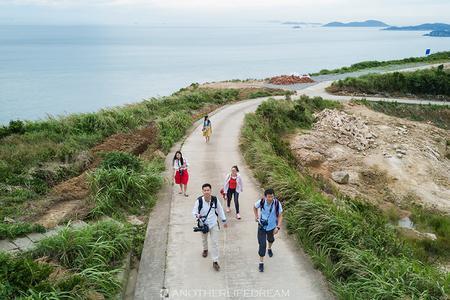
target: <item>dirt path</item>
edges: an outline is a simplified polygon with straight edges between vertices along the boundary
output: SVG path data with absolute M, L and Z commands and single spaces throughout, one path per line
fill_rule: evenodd
M 246 293 L 255 293 L 252 299 L 331 299 L 325 281 L 302 251 L 296 247 L 292 238 L 288 236 L 284 227 L 274 243 L 274 257 L 266 259 L 266 273 L 259 273 L 256 235 L 257 225 L 254 220 L 252 209 L 254 203 L 261 196 L 261 189 L 253 178 L 251 172 L 245 165 L 239 150 L 239 135 L 245 114 L 254 111 L 263 100 L 259 99 L 241 102 L 224 108 L 211 118 L 213 126 L 213 136 L 210 144 L 205 144 L 199 126 L 189 135 L 181 150 L 190 162 L 190 198 L 178 195 L 178 187 L 173 187 L 170 194 L 171 205 L 168 223 L 168 237 L 165 275 L 159 287 L 148 281 L 154 279 L 148 275 L 164 272 L 161 265 L 146 258 L 151 257 L 161 260 L 165 259 L 144 251 L 140 267 L 135 299 L 159 299 L 159 293 L 162 286 L 167 289 L 168 299 L 227 299 L 231 298 L 242 299 Z M 220 234 L 220 254 L 221 272 L 213 271 L 211 258 L 202 258 L 201 234 L 192 232 L 194 221 L 191 213 L 195 198 L 201 194 L 201 185 L 206 182 L 210 182 L 216 195 L 221 186 L 225 175 L 233 164 L 239 165 L 243 176 L 245 189 L 240 198 L 242 220 L 237 220 L 232 213 L 228 214 L 229 228 L 222 228 Z M 160 235 L 149 230 L 147 238 L 151 241 L 148 246 Z M 273 293 L 278 293 L 286 295 L 273 298 Z M 151 215 L 161 215 L 156 209 Z

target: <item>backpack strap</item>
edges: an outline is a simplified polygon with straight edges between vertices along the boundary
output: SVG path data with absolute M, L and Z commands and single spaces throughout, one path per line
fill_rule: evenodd
M 218 216 L 217 209 L 217 197 L 213 196 L 212 195 L 212 200 L 211 198 L 212 203 L 216 216 Z M 199 203 L 198 206 L 198 213 L 199 215 L 201 211 L 203 206 L 203 197 L 200 197 L 197 199 Z
M 214 207 L 214 209 L 216 216 L 218 216 L 217 209 L 218 205 L 217 207 L 217 201 L 218 201 L 217 197 L 213 196 L 212 197 L 212 203 Z
M 276 217 L 278 218 L 279 214 L 279 210 L 280 206 L 279 201 L 276 197 L 274 200 L 274 201 Z M 263 210 L 264 208 L 264 204 L 265 200 L 266 199 L 262 198 L 260 200 L 260 209 Z
M 198 213 L 199 215 L 203 206 L 203 201 L 202 197 L 200 197 L 197 199 L 199 203 L 198 206 Z
M 278 219 L 279 213 L 279 209 L 280 205 L 279 204 L 279 200 L 276 198 L 274 199 L 275 203 L 275 211 L 277 219 Z

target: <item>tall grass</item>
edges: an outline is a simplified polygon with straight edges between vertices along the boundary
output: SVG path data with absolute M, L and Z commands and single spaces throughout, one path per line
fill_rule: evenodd
M 45 228 L 42 225 L 19 222 L 20 223 L 14 223 L 10 224 L 6 223 L 0 223 L 0 239 L 13 239 L 19 236 L 22 236 L 29 233 L 36 232 L 42 233 L 45 232 Z
M 97 292 L 109 299 L 116 295 L 121 286 L 116 277 L 117 273 L 120 272 L 120 265 L 126 253 L 130 250 L 132 242 L 131 229 L 114 221 L 105 221 L 80 229 L 65 228 L 58 235 L 42 240 L 35 249 L 24 255 L 14 257 L 10 254 L 0 253 L 0 299 L 87 299 L 90 293 Z M 34 260 L 41 257 L 40 261 Z
M 160 174 L 164 167 L 163 162 L 156 159 L 144 165 L 130 154 L 122 153 L 119 157 L 118 153 L 110 153 L 106 158 L 107 163 L 94 171 L 88 176 L 92 192 L 92 198 L 95 203 L 95 207 L 92 212 L 93 216 L 118 214 L 122 211 L 129 211 L 138 210 L 143 206 L 147 209 L 151 208 L 155 200 L 154 196 L 163 182 Z M 115 163 L 112 158 L 119 158 Z M 142 209 L 141 213 L 145 211 Z
M 52 117 L 41 121 L 13 121 L 7 126 L 0 127 L 0 217 L 21 215 L 25 212 L 23 204 L 33 200 L 49 191 L 53 185 L 72 176 L 79 174 L 84 170 L 77 167 L 77 155 L 99 143 L 107 137 L 115 133 L 130 131 L 154 121 L 159 125 L 160 133 L 157 139 L 163 151 L 168 151 L 175 141 L 179 140 L 193 121 L 191 116 L 209 104 L 220 105 L 248 97 L 248 91 L 241 89 L 205 89 L 194 86 L 182 89 L 170 96 L 159 98 L 152 98 L 135 104 L 109 109 L 105 109 L 95 113 L 74 114 L 64 117 L 56 118 Z M 47 180 L 32 170 L 46 164 L 48 162 L 65 164 L 60 176 Z M 260 89 L 266 94 L 280 95 L 286 93 L 281 90 Z M 250 97 L 259 96 L 257 88 Z
M 366 106 L 373 110 L 389 115 L 397 117 L 404 118 L 415 121 L 427 122 L 431 122 L 438 127 L 449 130 L 450 128 L 450 105 L 434 105 L 430 104 L 426 105 L 408 104 L 393 102 L 384 102 L 378 101 L 378 102 L 363 100 L 356 100 L 355 102 Z
M 321 184 L 306 173 L 299 173 L 291 156 L 287 154 L 289 149 L 279 150 L 283 145 L 280 137 L 300 127 L 309 128 L 313 120 L 308 117 L 310 113 L 336 104 L 332 102 L 316 99 L 303 98 L 297 101 L 268 101 L 262 104 L 255 113 L 246 116 L 243 129 L 241 146 L 245 159 L 252 167 L 258 180 L 266 187 L 273 187 L 284 202 L 286 219 L 288 231 L 296 236 L 299 242 L 312 258 L 316 267 L 320 269 L 330 282 L 333 290 L 340 299 L 445 299 L 450 285 L 445 281 L 445 276 L 432 266 L 414 258 L 413 251 L 398 238 L 395 230 L 377 208 L 358 200 L 345 197 L 336 192 L 332 197 L 327 197 L 321 189 Z M 303 107 L 304 111 L 294 108 Z
M 450 51 L 441 52 L 435 53 L 425 57 L 412 57 L 398 60 L 382 61 L 365 61 L 354 64 L 348 67 L 344 67 L 332 70 L 324 69 L 317 73 L 311 74 L 315 76 L 320 75 L 335 74 L 339 74 L 358 71 L 361 70 L 379 67 L 383 67 L 393 65 L 399 65 L 413 63 L 422 63 L 420 62 L 429 63 L 435 63 L 449 61 L 450 59 Z

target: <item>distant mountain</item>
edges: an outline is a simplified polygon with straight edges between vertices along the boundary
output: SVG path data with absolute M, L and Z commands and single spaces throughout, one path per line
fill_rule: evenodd
M 446 31 L 450 30 L 450 26 L 449 24 L 441 23 L 425 23 L 427 24 L 423 24 L 414 26 L 405 26 L 401 27 L 393 26 L 386 28 L 383 30 L 400 31 L 430 31 L 428 30 L 435 31 Z
M 439 37 L 450 37 L 450 30 L 435 30 L 427 34 L 424 34 L 424 36 Z
M 388 25 L 383 22 L 376 20 L 366 20 L 368 21 L 358 22 L 351 22 L 347 23 L 337 22 L 333 22 L 323 25 L 323 27 L 389 27 L 389 25 Z

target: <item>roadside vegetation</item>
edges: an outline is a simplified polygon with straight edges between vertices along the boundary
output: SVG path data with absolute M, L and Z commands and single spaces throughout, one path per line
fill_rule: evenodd
M 0 144 L 0 226 L 7 227 L 10 223 L 2 223 L 5 218 L 18 219 L 19 221 L 32 211 L 26 209 L 32 201 L 43 197 L 57 184 L 82 173 L 89 167 L 93 159 L 89 153 L 89 149 L 98 144 L 113 134 L 124 132 L 132 132 L 138 128 L 151 123 L 156 123 L 158 131 L 156 139 L 157 143 L 154 148 L 167 152 L 173 144 L 183 136 L 186 130 L 201 114 L 224 104 L 250 97 L 256 97 L 270 95 L 284 95 L 286 91 L 266 89 L 201 89 L 195 85 L 182 89 L 171 96 L 160 98 L 152 98 L 136 104 L 110 109 L 102 110 L 96 113 L 75 114 L 60 118 L 51 118 L 40 121 L 11 121 L 9 126 L 1 127 Z
M 246 161 L 252 168 L 255 176 L 263 186 L 274 188 L 285 207 L 285 217 L 288 231 L 295 236 L 300 245 L 311 257 L 315 266 L 325 275 L 338 299 L 447 299 L 450 289 L 450 278 L 448 274 L 443 273 L 423 256 L 429 257 L 431 253 L 425 252 L 419 253 L 421 248 L 407 242 L 402 238 L 397 229 L 378 208 L 360 199 L 354 199 L 343 195 L 323 180 L 309 175 L 307 170 L 298 170 L 295 159 L 282 136 L 312 127 L 314 120 L 313 113 L 328 108 L 340 108 L 338 103 L 316 98 L 303 97 L 296 101 L 279 101 L 269 100 L 260 105 L 255 114 L 250 114 L 246 116 L 242 133 L 241 147 Z M 447 230 L 448 225 L 437 217 L 433 220 L 423 215 L 431 227 L 441 230 Z M 422 217 L 418 214 L 412 216 L 416 220 Z
M 362 104 L 375 111 L 383 113 L 392 116 L 408 119 L 414 121 L 429 122 L 440 128 L 450 130 L 450 105 L 434 105 L 430 104 L 426 105 L 408 104 L 394 102 L 370 101 L 364 100 L 355 100 L 354 103 Z
M 67 226 L 54 235 L 43 239 L 31 250 L 17 255 L 0 251 L 0 299 L 113 299 L 123 287 L 118 275 L 126 262 L 136 265 L 140 258 L 145 238 L 148 214 L 155 203 L 157 193 L 163 181 L 164 157 L 173 145 L 185 135 L 187 129 L 199 118 L 222 105 L 249 98 L 274 95 L 285 95 L 286 91 L 269 89 L 206 89 L 194 84 L 167 97 L 150 99 L 136 104 L 91 113 L 70 115 L 62 118 L 51 118 L 40 121 L 14 121 L 0 129 L 0 239 L 12 239 L 34 232 L 45 232 L 47 228 L 27 221 L 34 214 L 33 207 L 39 201 L 45 200 L 52 188 L 65 181 L 86 172 L 86 184 L 89 191 L 87 202 L 90 210 L 84 218 L 88 225 L 79 228 Z M 155 136 L 147 137 L 150 142 L 140 156 L 130 152 L 104 149 L 95 153 L 91 150 L 110 137 L 123 133 L 130 134 L 147 128 L 152 126 L 157 129 L 149 132 Z M 128 217 L 142 217 L 135 226 L 128 222 Z
M 423 57 L 412 57 L 398 60 L 380 61 L 365 61 L 353 64 L 351 66 L 334 69 L 330 70 L 324 69 L 319 72 L 311 74 L 313 76 L 333 74 L 342 74 L 347 73 L 354 72 L 367 69 L 383 67 L 396 65 L 400 65 L 416 63 L 435 63 L 446 62 L 450 61 L 450 51 L 443 52 L 439 52 Z
M 417 97 L 436 100 L 446 101 L 450 100 L 450 71 L 443 68 L 443 64 L 437 68 L 430 69 L 418 70 L 411 72 L 397 72 L 381 74 L 369 74 L 358 77 L 351 77 L 333 82 L 331 86 L 326 89 L 332 93 L 358 95 L 362 94 L 367 95 L 380 95 L 390 97 Z

